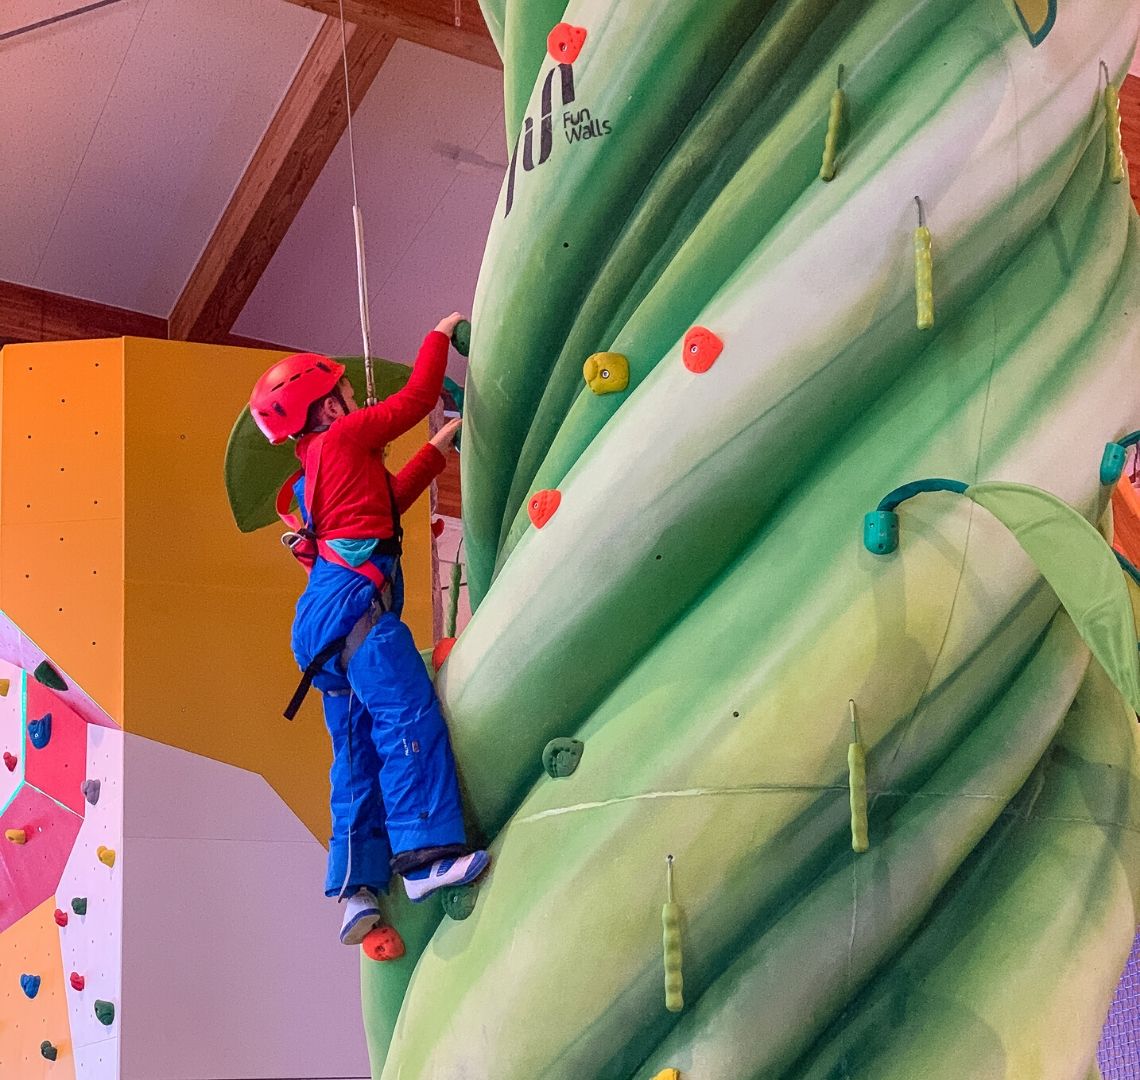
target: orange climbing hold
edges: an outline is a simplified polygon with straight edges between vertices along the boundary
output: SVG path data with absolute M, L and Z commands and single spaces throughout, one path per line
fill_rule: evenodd
M 8 829 L 5 832 L 5 839 L 14 844 L 21 845 L 25 844 L 27 840 L 27 835 L 25 830 L 21 829 Z
M 0 697 L 5 697 L 8 695 L 10 688 L 10 679 L 4 678 L 0 680 Z
M 96 852 L 98 860 L 110 868 L 114 866 L 116 858 L 115 851 L 100 844 Z
M 558 509 L 561 499 L 561 493 L 554 488 L 535 492 L 528 504 L 528 512 L 531 522 L 536 528 L 541 529 L 550 519 Z
M 724 344 L 721 338 L 706 328 L 694 325 L 685 336 L 683 348 L 683 361 L 686 368 L 695 373 L 704 373 L 708 371 L 723 351 Z
M 405 954 L 405 945 L 399 934 L 394 927 L 383 925 L 372 929 L 364 938 L 361 946 L 366 955 L 371 959 L 379 962 L 397 960 Z
M 587 36 L 587 32 L 585 28 L 563 22 L 556 25 L 550 32 L 547 39 L 548 53 L 553 60 L 560 63 L 573 64 L 578 57 Z
M 453 637 L 447 637 L 438 641 L 433 650 L 432 657 L 432 667 L 438 672 L 447 658 L 455 644 L 457 639 Z

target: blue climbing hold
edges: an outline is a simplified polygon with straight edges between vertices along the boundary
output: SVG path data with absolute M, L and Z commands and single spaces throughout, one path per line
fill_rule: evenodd
M 52 714 L 48 712 L 38 719 L 28 722 L 28 735 L 33 748 L 42 749 L 46 747 L 51 737 Z
M 38 994 L 41 984 L 41 979 L 40 975 L 21 974 L 19 982 L 24 993 L 29 999 L 34 999 Z

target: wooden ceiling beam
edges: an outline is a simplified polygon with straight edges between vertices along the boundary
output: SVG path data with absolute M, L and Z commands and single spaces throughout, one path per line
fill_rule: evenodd
M 340 20 L 325 19 L 169 317 L 169 334 L 173 339 L 215 342 L 227 337 L 347 126 Z M 393 34 L 364 26 L 347 26 L 346 30 L 351 100 L 354 108 L 362 101 L 397 38 Z
M 352 23 L 401 38 L 487 66 L 501 69 L 502 63 L 484 20 L 477 0 L 461 0 L 459 28 L 454 25 L 455 0 L 343 0 L 345 18 Z M 339 17 L 339 0 L 288 0 L 331 17 Z
M 9 341 L 30 342 L 126 336 L 166 337 L 167 324 L 165 319 L 82 299 L 69 297 L 19 284 L 0 281 L 0 338 Z
M 164 318 L 74 297 L 70 297 L 16 283 L 0 281 L 0 344 L 109 338 L 128 336 L 164 339 L 168 337 L 168 323 Z M 284 351 L 299 351 L 285 346 L 227 333 L 217 344 Z

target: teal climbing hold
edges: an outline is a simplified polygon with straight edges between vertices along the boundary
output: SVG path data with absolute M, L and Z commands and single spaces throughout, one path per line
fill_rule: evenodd
M 49 1061 L 55 1061 L 58 1056 L 58 1049 L 48 1040 L 43 1040 L 40 1045 L 40 1051 L 42 1056 Z
M 105 1026 L 109 1026 L 114 1022 L 115 1016 L 115 1006 L 110 1002 L 99 999 L 94 1002 L 94 1011 L 99 1022 Z
M 553 778 L 569 777 L 577 768 L 585 747 L 581 741 L 570 738 L 555 738 L 546 745 L 542 755 L 542 761 L 545 771 Z
M 884 555 L 896 551 L 899 541 L 899 516 L 897 512 L 880 510 L 868 512 L 864 517 L 863 540 L 866 549 L 876 555 Z
M 440 890 L 441 905 L 446 916 L 456 921 L 461 921 L 469 917 L 475 908 L 478 889 L 476 885 L 446 887 Z
M 52 715 L 50 712 L 37 719 L 29 722 L 27 726 L 29 740 L 34 748 L 43 749 L 47 746 L 51 736 Z
M 34 669 L 33 676 L 37 681 L 53 690 L 65 691 L 69 688 L 65 681 L 48 661 L 44 660 Z
M 471 331 L 471 323 L 467 320 L 461 320 L 456 326 L 452 334 L 452 343 L 457 351 L 461 355 L 465 357 L 469 355 Z
M 38 994 L 41 984 L 41 976 L 37 975 L 21 974 L 19 981 L 24 994 L 30 999 L 34 999 Z
M 81 916 L 85 915 L 87 911 L 87 897 L 77 897 L 72 899 L 71 904 L 72 909 L 75 914 Z

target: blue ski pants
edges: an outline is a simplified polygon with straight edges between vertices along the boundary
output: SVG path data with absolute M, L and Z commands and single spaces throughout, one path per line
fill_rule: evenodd
M 383 892 L 391 879 L 390 858 L 401 852 L 466 843 L 455 765 L 446 727 L 435 691 L 408 627 L 400 620 L 401 594 L 398 566 L 391 610 L 381 613 L 345 664 L 342 655 L 329 659 L 314 683 L 322 691 L 326 723 L 332 740 L 334 759 L 330 775 L 332 823 L 325 891 L 328 896 L 349 895 L 363 885 Z M 358 591 L 360 575 L 331 565 L 316 579 L 319 563 L 309 581 L 336 601 L 345 598 L 337 589 L 348 584 Z M 299 604 L 293 642 L 299 658 L 318 653 L 327 641 L 299 651 L 296 646 L 306 638 L 303 614 L 311 605 Z M 368 619 L 375 592 L 364 590 L 369 602 L 361 616 Z M 331 573 L 333 569 L 358 580 L 347 583 Z

